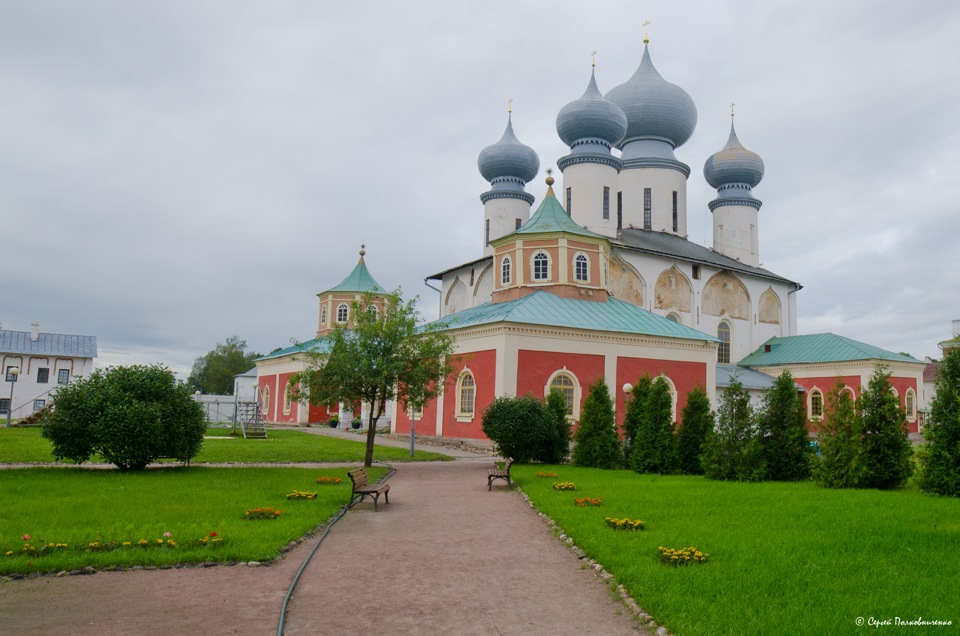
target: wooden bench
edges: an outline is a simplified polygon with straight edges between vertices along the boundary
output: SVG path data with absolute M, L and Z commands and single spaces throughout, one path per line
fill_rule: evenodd
M 367 497 L 372 497 L 374 501 L 375 511 L 377 511 L 378 498 L 383 493 L 386 503 L 389 503 L 388 493 L 390 488 L 389 484 L 385 483 L 380 483 L 370 484 L 364 467 L 348 472 L 350 478 L 353 485 L 352 488 L 351 499 L 356 495 L 360 496 L 358 503 L 363 501 Z
M 510 470 L 512 463 L 512 459 L 508 459 L 504 469 L 495 468 L 488 471 L 488 491 L 492 490 L 492 484 L 495 479 L 502 479 L 507 482 L 508 486 L 512 486 L 512 482 L 510 476 Z

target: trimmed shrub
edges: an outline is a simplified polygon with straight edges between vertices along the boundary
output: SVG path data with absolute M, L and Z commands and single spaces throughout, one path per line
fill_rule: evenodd
M 553 421 L 556 433 L 552 442 L 545 445 L 542 455 L 537 458 L 546 463 L 563 463 L 569 454 L 571 431 L 570 421 L 567 416 L 566 402 L 562 393 L 556 389 L 551 389 L 546 398 L 545 406 Z
M 544 404 L 532 396 L 528 395 L 521 397 L 501 397 L 494 400 L 484 413 L 482 420 L 482 431 L 495 445 L 496 450 L 500 456 L 510 459 L 517 463 L 525 463 L 544 457 L 547 453 L 546 449 L 555 449 L 558 445 L 556 441 L 556 423 Z
M 859 485 L 865 488 L 890 489 L 903 486 L 912 473 L 912 449 L 908 440 L 906 420 L 898 397 L 893 393 L 889 381 L 890 375 L 885 365 L 878 365 L 860 399 L 862 423 L 862 451 L 859 457 L 863 467 L 862 480 Z
M 757 417 L 766 479 L 780 481 L 794 481 L 807 478 L 810 474 L 810 454 L 809 437 L 806 427 L 806 419 L 805 408 L 789 371 L 784 371 L 775 381 L 773 387 L 765 394 L 762 409 Z
M 918 481 L 923 490 L 943 495 L 960 497 L 960 348 L 955 348 L 948 351 L 944 356 L 936 385 L 936 395 L 931 404 L 930 417 L 925 430 L 925 435 L 928 442 L 921 455 L 922 470 Z
M 590 387 L 588 396 L 585 401 L 579 427 L 574 437 L 573 463 L 579 466 L 609 469 L 618 467 L 621 463 L 621 447 L 615 427 L 614 407 L 608 388 L 602 378 L 598 378 L 596 382 Z
M 633 449 L 638 441 L 638 431 L 643 428 L 642 421 L 645 414 L 644 404 L 651 389 L 653 381 L 649 375 L 645 373 L 635 383 L 630 393 L 626 406 L 626 410 L 623 427 L 624 431 L 624 446 L 625 462 L 630 465 Z
M 658 377 L 652 382 L 645 398 L 640 406 L 641 412 L 637 434 L 636 443 L 632 445 L 631 466 L 637 473 L 671 474 L 677 471 L 677 463 L 676 442 L 674 436 L 674 424 L 672 414 L 672 398 L 668 384 L 663 377 Z
M 53 443 L 53 457 L 81 463 L 97 455 L 125 470 L 137 470 L 163 456 L 186 462 L 200 451 L 206 424 L 202 408 L 193 398 L 188 387 L 178 382 L 171 371 L 160 365 L 135 365 L 94 371 L 90 376 L 60 388 L 52 399 L 53 409 L 46 418 L 42 435 Z
M 703 387 L 697 387 L 688 393 L 686 404 L 681 415 L 682 424 L 677 434 L 678 460 L 678 468 L 682 473 L 694 475 L 703 474 L 703 470 L 700 460 L 703 445 L 707 435 L 713 429 L 714 419 L 709 399 Z
M 764 477 L 761 442 L 758 435 L 750 405 L 749 394 L 735 377 L 721 397 L 717 413 L 716 427 L 707 435 L 701 460 L 706 477 L 718 480 L 749 481 L 761 481 Z
M 819 456 L 815 460 L 813 466 L 813 476 L 816 483 L 822 487 L 839 488 L 855 488 L 862 480 L 861 476 L 862 466 L 859 456 L 861 449 L 861 422 L 856 404 L 839 377 L 833 388 L 827 395 L 827 406 L 824 420 L 820 423 L 818 435 Z

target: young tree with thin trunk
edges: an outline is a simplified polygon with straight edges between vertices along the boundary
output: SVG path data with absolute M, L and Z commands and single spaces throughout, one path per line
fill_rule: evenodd
M 451 370 L 448 360 L 453 352 L 453 339 L 438 325 L 417 328 L 419 315 L 414 306 L 416 299 L 404 303 L 398 290 L 385 296 L 365 295 L 363 299 L 352 303 L 353 326 L 337 325 L 327 336 L 330 342 L 329 353 L 307 352 L 310 358 L 309 367 L 293 379 L 299 385 L 295 394 L 298 399 L 317 405 L 360 402 L 370 404 L 364 465 L 368 467 L 372 464 L 377 421 L 383 414 L 388 401 L 396 400 L 403 404 L 421 404 L 439 395 Z M 368 311 L 375 299 L 383 303 L 382 311 Z

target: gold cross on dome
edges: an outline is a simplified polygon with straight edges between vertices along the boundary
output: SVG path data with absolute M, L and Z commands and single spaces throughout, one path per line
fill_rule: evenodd
M 730 105 L 730 112 L 732 118 L 734 116 L 734 112 L 735 104 L 733 101 Z
M 508 99 L 508 113 L 512 113 L 512 105 L 513 101 L 512 99 Z
M 551 177 L 553 170 L 552 168 L 548 168 L 547 170 L 546 168 L 546 174 Z
M 651 23 L 651 21 L 649 20 L 645 20 L 642 24 L 642 25 L 644 29 L 644 43 L 648 43 L 649 42 L 649 38 L 648 27 Z
M 596 56 L 598 52 L 595 50 L 593 50 L 591 56 L 592 54 L 592 66 L 596 67 Z

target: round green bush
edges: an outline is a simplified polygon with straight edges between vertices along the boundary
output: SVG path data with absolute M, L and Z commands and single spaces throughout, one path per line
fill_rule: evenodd
M 53 408 L 45 420 L 42 435 L 52 443 L 54 457 L 81 463 L 97 455 L 125 470 L 141 469 L 162 456 L 186 462 L 199 452 L 206 427 L 205 419 L 201 406 L 194 400 L 188 387 L 177 381 L 171 370 L 159 365 L 135 365 L 94 371 L 89 377 L 80 379 L 59 389 L 53 397 Z
M 497 451 L 503 458 L 509 458 L 518 463 L 525 463 L 535 460 L 541 460 L 559 446 L 557 442 L 557 426 L 553 416 L 541 402 L 531 395 L 513 398 L 507 397 L 497 398 L 485 411 L 482 421 L 482 429 L 485 435 L 495 443 Z

